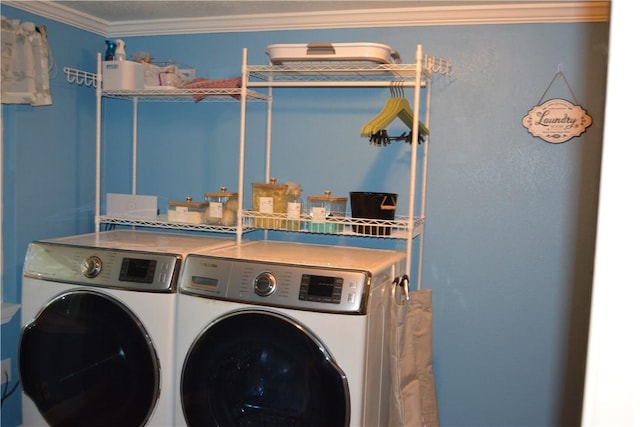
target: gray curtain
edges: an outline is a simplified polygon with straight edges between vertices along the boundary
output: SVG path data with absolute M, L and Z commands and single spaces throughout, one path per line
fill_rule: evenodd
M 392 294 L 392 301 L 390 305 L 391 335 L 390 339 L 391 369 L 391 389 L 389 419 L 389 427 L 438 427 L 439 423 L 435 384 L 433 372 L 432 329 L 432 290 L 426 289 L 409 292 L 409 280 L 406 276 L 396 280 Z

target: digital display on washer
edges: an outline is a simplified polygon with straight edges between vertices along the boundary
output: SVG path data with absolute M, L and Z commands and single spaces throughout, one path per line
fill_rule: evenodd
M 153 283 L 153 280 L 157 262 L 156 260 L 139 259 L 129 258 L 124 258 L 121 267 L 119 278 L 120 281 L 125 281 L 141 283 Z
M 338 304 L 340 303 L 342 292 L 343 279 L 339 277 L 322 276 L 316 275 L 303 274 L 301 282 L 299 297 L 300 300 L 323 302 Z

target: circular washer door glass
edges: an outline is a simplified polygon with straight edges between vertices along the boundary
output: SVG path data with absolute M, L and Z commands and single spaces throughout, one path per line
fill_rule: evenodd
M 184 364 L 181 383 L 181 396 L 184 415 L 189 426 L 266 426 L 337 427 L 348 425 L 350 415 L 349 392 L 345 376 L 320 342 L 299 324 L 285 316 L 271 312 L 259 310 L 246 310 L 231 313 L 211 324 L 192 345 Z
M 38 313 L 34 320 L 23 328 L 19 346 L 19 370 L 24 392 L 33 401 L 45 420 L 52 426 L 76 426 L 109 427 L 142 426 L 150 416 L 158 399 L 160 388 L 159 362 L 149 336 L 138 318 L 122 303 L 105 294 L 85 290 L 68 292 L 57 297 Z

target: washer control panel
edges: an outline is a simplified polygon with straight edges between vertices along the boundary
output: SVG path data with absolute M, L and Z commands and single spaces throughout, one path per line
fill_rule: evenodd
M 314 311 L 345 313 L 365 313 L 372 274 L 368 271 L 307 266 L 290 265 L 221 258 L 193 254 L 187 256 L 180 276 L 179 287 L 181 292 L 209 298 Z
M 84 285 L 113 288 L 157 292 L 176 292 L 177 282 L 178 269 L 182 260 L 182 256 L 176 254 L 154 253 L 102 248 L 93 248 L 54 244 L 46 242 L 35 242 L 30 244 L 23 271 L 26 276 L 47 280 Z

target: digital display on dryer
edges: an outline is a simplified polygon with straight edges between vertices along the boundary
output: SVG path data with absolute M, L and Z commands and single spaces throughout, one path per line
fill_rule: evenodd
M 157 263 L 155 260 L 138 259 L 130 258 L 124 258 L 121 267 L 119 278 L 120 281 L 125 281 L 141 283 L 153 283 L 154 276 Z
M 332 303 L 339 304 L 341 299 L 343 279 L 339 277 L 335 277 L 314 275 L 303 274 L 301 284 L 299 296 L 300 300 Z

